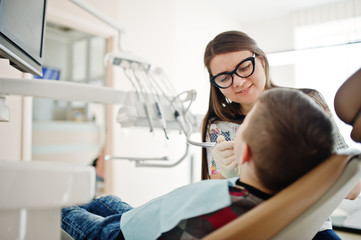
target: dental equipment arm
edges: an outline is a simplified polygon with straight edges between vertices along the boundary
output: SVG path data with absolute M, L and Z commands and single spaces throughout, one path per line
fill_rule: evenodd
M 180 158 L 173 163 L 171 164 L 159 164 L 143 163 L 140 161 L 136 162 L 136 167 L 155 167 L 168 168 L 177 166 L 180 163 L 186 158 L 189 152 L 189 148 L 188 144 L 185 144 L 186 146 L 185 152 L 183 154 Z
M 158 160 L 165 161 L 169 161 L 169 158 L 165 156 L 163 157 L 143 158 L 145 157 L 136 157 L 116 156 L 105 155 L 105 160 L 126 160 L 133 161 L 136 163 L 135 167 L 150 167 L 169 168 L 174 167 L 176 166 L 184 160 L 187 156 L 189 152 L 189 145 L 185 143 L 186 147 L 185 151 L 180 158 L 172 163 L 168 164 L 152 163 L 143 163 L 146 161 L 153 161 Z
M 190 102 L 188 106 L 184 111 L 185 115 L 184 119 L 180 116 L 178 112 L 175 112 L 175 116 L 177 121 L 181 127 L 187 138 L 187 143 L 196 146 L 207 148 L 213 148 L 217 145 L 216 144 L 215 142 L 196 142 L 190 139 L 192 131 L 192 126 L 191 122 L 189 118 L 189 109 L 191 105 L 194 101 L 196 97 L 196 92 L 195 90 L 191 90 L 187 92 L 188 94 L 187 99 L 188 101 L 189 98 Z M 185 92 L 183 92 L 179 94 L 172 100 L 174 101 L 180 97 Z M 183 120 L 185 119 L 186 121 Z

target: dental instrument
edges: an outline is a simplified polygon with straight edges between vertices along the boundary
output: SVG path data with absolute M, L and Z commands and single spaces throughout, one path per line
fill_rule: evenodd
M 128 104 L 124 104 L 119 108 L 116 119 L 118 123 L 120 123 L 122 127 L 126 127 L 133 126 L 137 119 L 137 109 L 135 106 L 131 106 Z M 123 72 L 126 77 L 130 82 L 135 91 L 136 95 L 136 98 L 138 102 L 142 102 L 141 101 L 137 87 L 132 80 L 128 72 L 129 63 L 125 61 L 121 63 L 121 66 L 123 70 Z
M 174 87 L 169 78 L 166 74 L 162 68 L 158 67 L 154 69 L 154 73 L 155 73 L 159 76 L 160 82 L 161 80 L 163 84 L 162 85 L 166 87 L 169 92 L 174 96 L 178 95 L 177 94 Z
M 149 72 L 145 70 L 141 72 L 143 73 L 142 74 L 144 81 L 149 88 L 152 95 L 153 95 L 157 118 L 159 122 L 167 140 L 169 140 L 169 138 L 167 134 L 166 125 L 166 121 L 164 116 L 163 115 L 163 111 L 160 104 L 160 99 L 157 93 L 157 92 L 149 78 L 147 72 Z M 147 79 L 144 79 L 145 78 Z
M 168 98 L 167 99 L 170 103 L 170 104 L 175 110 L 174 103 L 174 102 L 178 101 L 182 103 L 182 102 L 186 101 L 190 101 L 190 102 L 185 110 L 184 108 L 183 110 L 185 117 L 181 117 L 181 116 L 177 110 L 174 111 L 174 115 L 183 132 L 186 136 L 187 138 L 187 142 L 192 145 L 202 147 L 208 148 L 212 148 L 217 144 L 214 142 L 197 142 L 190 139 L 192 130 L 192 125 L 189 118 L 189 111 L 191 104 L 195 101 L 196 95 L 196 91 L 194 90 L 189 90 L 191 91 L 186 91 L 181 93 L 177 95 L 171 100 Z M 153 80 L 158 88 L 163 92 L 164 96 L 165 94 L 162 89 L 157 82 Z M 180 97 L 185 94 L 186 92 L 187 94 L 183 101 L 181 101 Z M 160 69 L 157 69 L 158 73 L 164 74 L 163 73 Z M 169 82 L 167 81 L 164 82 L 164 78 L 162 83 Z M 173 87 L 169 86 L 169 90 Z M 183 106 L 183 104 L 180 105 Z M 171 92 L 173 91 L 172 89 Z
M 136 162 L 150 160 L 156 160 L 165 161 L 169 160 L 167 156 L 161 157 L 147 157 L 149 158 L 141 157 L 143 158 L 135 157 L 130 157 L 124 156 L 118 157 L 120 156 L 114 156 L 106 155 L 104 159 L 107 160 L 116 160 L 114 159 L 125 160 L 134 161 Z
M 134 77 L 137 83 L 141 93 L 143 97 L 143 104 L 146 117 L 147 118 L 150 129 L 150 132 L 153 132 L 153 125 L 152 114 L 152 110 L 149 104 L 150 102 L 150 100 L 145 92 L 145 88 L 142 83 L 141 81 L 138 77 L 136 73 L 137 69 L 137 65 L 136 63 L 132 63 L 131 65 L 131 69 Z
M 140 103 L 141 99 L 140 101 L 140 96 L 139 91 L 136 85 L 128 72 L 129 70 L 130 72 L 129 66 L 128 68 L 124 66 L 122 67 L 123 69 L 123 71 L 125 75 L 133 87 L 136 93 L 137 99 Z
M 157 100 L 155 103 L 155 104 L 157 115 L 163 130 L 165 135 L 166 139 L 170 139 L 169 138 L 167 134 L 166 127 L 166 122 L 164 117 L 163 117 L 161 108 L 159 103 L 158 102 Z
M 187 141 L 189 144 L 200 147 L 207 148 L 214 148 L 216 146 L 216 142 L 196 142 L 191 140 L 190 137 L 191 136 L 188 136 Z
M 170 99 L 163 89 L 162 88 L 157 82 L 155 78 L 152 73 L 148 72 L 148 74 L 150 78 L 158 89 L 160 90 L 163 95 L 169 103 L 171 108 L 173 111 L 173 115 L 175 118 L 182 131 L 186 134 L 187 131 L 185 125 L 186 127 L 186 125 L 183 118 L 179 112 L 174 104 L 174 101 Z M 167 92 L 169 93 L 173 92 L 171 91 L 173 90 L 169 91 Z M 176 97 L 172 97 L 174 98 L 172 99 L 176 99 Z M 180 106 L 182 106 L 182 103 L 180 103 Z M 173 95 L 175 96 L 175 94 Z
M 190 139 L 191 134 L 192 130 L 192 125 L 189 118 L 189 111 L 191 104 L 195 101 L 196 95 L 196 91 L 192 90 L 183 92 L 177 95 L 174 95 L 172 100 L 168 98 L 164 91 L 158 82 L 157 82 L 152 74 L 149 74 L 150 78 L 166 98 L 170 104 L 174 112 L 174 116 L 181 129 L 187 138 L 187 143 L 196 146 L 207 148 L 212 148 L 217 144 L 214 142 L 197 142 Z M 163 86 L 167 87 L 169 93 L 175 93 L 174 89 L 169 80 L 165 74 L 164 71 L 159 68 L 155 68 L 154 72 L 163 83 Z M 177 110 L 175 106 L 175 102 L 178 102 L 182 108 L 182 111 L 185 117 L 182 117 L 178 110 Z M 183 102 L 190 101 L 186 109 L 183 108 Z M 187 92 L 185 99 L 181 100 L 180 97 L 184 95 Z

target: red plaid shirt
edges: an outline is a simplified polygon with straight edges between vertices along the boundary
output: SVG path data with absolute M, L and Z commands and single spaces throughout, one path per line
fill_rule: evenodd
M 237 181 L 235 186 L 229 187 L 229 193 L 231 197 L 231 205 L 222 209 L 206 214 L 183 220 L 175 227 L 169 231 L 162 234 L 159 239 L 163 240 L 168 239 L 199 239 L 228 223 L 259 204 L 271 196 L 257 189 L 238 181 Z

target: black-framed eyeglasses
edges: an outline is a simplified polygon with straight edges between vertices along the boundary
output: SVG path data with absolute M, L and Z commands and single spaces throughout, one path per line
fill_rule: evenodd
M 233 83 L 233 74 L 235 74 L 240 77 L 242 78 L 246 78 L 250 76 L 254 73 L 255 67 L 255 58 L 256 54 L 252 54 L 254 55 L 245 59 L 240 62 L 233 71 L 224 73 L 221 73 L 211 77 L 210 82 L 217 87 L 220 88 L 224 89 L 230 87 Z

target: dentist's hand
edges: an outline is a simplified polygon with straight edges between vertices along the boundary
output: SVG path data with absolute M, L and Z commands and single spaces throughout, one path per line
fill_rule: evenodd
M 235 158 L 234 149 L 234 141 L 225 141 L 225 140 L 224 136 L 218 136 L 216 145 L 213 149 L 212 151 L 212 155 L 221 174 L 224 178 L 230 178 L 234 177 L 239 176 L 238 169 L 238 165 Z

